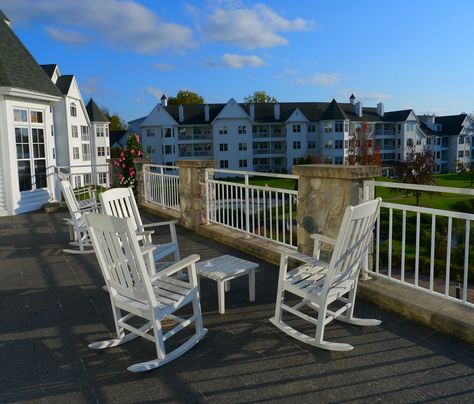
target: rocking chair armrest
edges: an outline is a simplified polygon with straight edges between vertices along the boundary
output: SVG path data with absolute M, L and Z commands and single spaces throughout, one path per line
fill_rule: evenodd
M 313 265 L 322 265 L 326 267 L 327 263 L 318 259 L 304 254 L 289 248 L 283 247 L 278 247 L 278 251 L 283 255 L 301 262 L 307 263 Z
M 314 258 L 319 259 L 320 257 L 321 248 L 321 244 L 329 244 L 333 246 L 335 246 L 336 240 L 330 237 L 317 233 L 313 234 L 311 234 L 311 238 L 314 240 L 313 255 Z
M 160 271 L 156 274 L 150 277 L 151 282 L 153 283 L 161 278 L 169 276 L 174 274 L 184 269 L 199 261 L 200 256 L 196 254 L 193 254 L 175 263 Z
M 146 230 L 148 231 L 137 231 L 136 234 L 138 236 L 145 236 L 154 234 L 154 231 L 150 230 Z
M 314 233 L 316 234 L 311 234 L 310 238 L 311 237 L 316 242 L 324 243 L 328 244 L 335 245 L 336 241 L 336 239 L 320 234 L 318 233 Z
M 142 226 L 143 228 L 154 227 L 169 225 L 170 226 L 175 225 L 179 222 L 176 220 L 170 220 L 172 221 L 154 222 L 156 223 L 145 224 Z

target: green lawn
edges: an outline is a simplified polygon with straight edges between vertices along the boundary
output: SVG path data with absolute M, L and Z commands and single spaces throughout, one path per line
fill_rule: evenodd
M 468 196 L 445 193 L 435 193 L 433 194 L 421 193 L 419 205 L 432 208 L 455 211 L 462 211 L 471 213 L 474 208 L 474 205 L 471 205 L 471 200 L 474 200 L 474 196 Z M 437 185 L 440 186 L 460 188 L 474 188 L 470 186 L 470 176 L 462 176 L 455 174 L 440 174 L 434 176 Z M 414 195 L 405 195 L 398 191 L 380 187 L 376 192 L 376 196 L 380 196 L 386 202 L 398 203 L 408 205 L 416 205 L 416 199 Z M 393 180 L 382 177 L 376 179 L 380 181 L 395 182 Z
M 249 178 L 249 184 L 257 186 L 266 186 L 270 187 L 277 188 L 292 190 L 297 190 L 297 180 L 288 179 L 284 178 L 264 177 L 257 176 L 255 177 Z M 232 178 L 228 178 L 224 179 L 226 181 L 231 182 L 244 183 L 244 179 L 240 177 L 236 177 Z

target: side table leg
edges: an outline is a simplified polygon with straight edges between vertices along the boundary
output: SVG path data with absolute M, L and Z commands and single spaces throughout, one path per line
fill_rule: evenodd
M 225 281 L 219 281 L 217 282 L 218 294 L 218 305 L 220 315 L 225 313 Z
M 225 281 L 225 291 L 228 292 L 230 291 L 230 281 Z
M 249 300 L 250 302 L 254 302 L 255 300 L 255 270 L 251 270 L 249 273 Z

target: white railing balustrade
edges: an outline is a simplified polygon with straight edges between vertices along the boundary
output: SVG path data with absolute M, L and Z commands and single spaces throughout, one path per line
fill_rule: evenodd
M 179 167 L 173 166 L 149 164 L 144 164 L 144 179 L 145 201 L 156 204 L 173 210 L 180 211 L 179 184 Z
M 472 233 L 474 220 L 474 214 L 394 203 L 388 197 L 381 203 L 381 211 L 377 222 L 375 236 L 375 265 L 370 275 L 385 277 L 412 287 L 425 290 L 432 294 L 462 303 L 470 307 L 474 307 L 474 254 Z M 377 188 L 387 188 L 395 190 L 408 190 L 435 193 L 446 193 L 474 197 L 474 189 L 468 189 L 375 181 L 365 181 L 365 198 L 369 199 L 374 195 Z
M 298 191 L 267 186 L 250 185 L 250 177 L 257 176 L 275 178 L 297 180 L 299 176 L 262 173 L 254 172 L 218 169 L 206 170 L 206 192 L 207 220 L 211 223 L 217 223 L 244 232 L 248 235 L 256 236 L 295 248 L 297 244 L 297 226 L 296 222 L 297 200 Z M 239 183 L 227 177 L 241 178 Z M 211 171 L 216 176 L 221 178 L 212 178 Z

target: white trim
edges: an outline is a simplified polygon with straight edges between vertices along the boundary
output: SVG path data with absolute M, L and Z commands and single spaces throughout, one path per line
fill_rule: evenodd
M 53 102 L 58 102 L 63 97 L 50 95 L 46 94 L 18 88 L 10 87 L 0 86 L 0 94 L 25 98 L 48 101 Z

